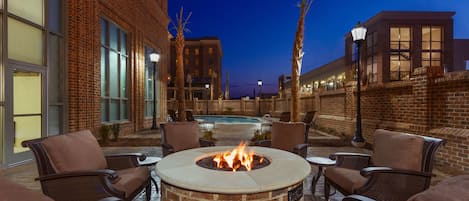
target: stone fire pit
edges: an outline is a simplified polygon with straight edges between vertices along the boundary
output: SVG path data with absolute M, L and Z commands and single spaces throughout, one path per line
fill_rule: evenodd
M 275 149 L 260 147 L 248 147 L 258 155 L 262 156 L 270 160 L 270 165 L 261 168 L 249 171 L 242 171 L 234 172 L 209 169 L 198 166 L 196 163 L 200 159 L 235 148 L 230 146 L 219 146 L 215 147 L 200 148 L 183 151 L 172 154 L 162 159 L 156 166 L 156 171 L 161 180 L 161 184 L 162 200 L 201 200 L 205 201 L 210 200 L 254 200 L 258 201 L 279 200 L 303 200 L 303 180 L 310 174 L 310 165 L 301 157 L 286 151 Z

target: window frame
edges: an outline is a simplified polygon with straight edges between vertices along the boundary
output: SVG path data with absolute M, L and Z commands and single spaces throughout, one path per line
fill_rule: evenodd
M 442 67 L 443 62 L 444 32 L 444 27 L 440 25 L 424 25 L 426 26 L 422 26 L 422 41 L 421 66 L 427 66 L 432 67 L 435 66 L 431 63 L 438 61 L 439 62 L 439 66 L 437 67 Z M 439 41 L 434 41 L 432 35 L 432 28 L 439 28 L 440 30 L 440 36 Z M 425 28 L 429 28 L 429 41 L 424 41 L 423 36 L 423 31 Z M 433 49 L 433 43 L 437 43 L 435 42 L 439 42 L 440 49 Z M 423 45 L 425 42 L 429 43 L 429 49 L 425 49 L 424 50 Z M 439 55 L 439 59 L 434 59 L 433 55 L 434 53 L 438 53 Z M 428 59 L 424 59 L 424 54 L 429 54 L 429 55 Z M 429 65 L 424 65 L 424 61 L 429 63 Z
M 378 32 L 371 32 L 367 34 L 366 43 L 366 53 L 367 57 L 366 62 L 366 71 L 367 83 L 375 83 L 378 81 L 377 76 L 378 78 L 377 71 L 377 64 L 378 66 L 377 56 Z
M 129 92 L 128 88 L 130 84 L 129 79 L 129 47 L 128 32 L 116 23 L 108 18 L 101 16 L 100 21 L 101 23 L 106 22 L 104 35 L 105 34 L 104 40 L 105 38 L 104 45 L 101 40 L 103 32 L 101 29 L 100 38 L 100 51 L 105 50 L 104 58 L 105 56 L 104 63 L 106 71 L 105 74 L 105 85 L 104 96 L 101 88 L 101 106 L 104 101 L 104 112 L 102 107 L 101 110 L 101 122 L 103 123 L 126 122 L 130 121 Z M 110 82 L 110 57 L 111 51 L 117 54 L 117 78 L 118 97 L 112 97 L 110 93 L 111 89 Z M 111 36 L 110 29 L 111 23 L 116 27 L 117 33 L 117 49 L 111 48 L 110 40 Z M 126 58 L 125 59 L 125 83 L 126 87 L 125 94 L 122 94 L 121 72 L 122 66 L 122 57 Z M 118 101 L 117 114 L 118 119 L 112 120 L 111 113 L 111 105 L 112 101 Z M 122 48 L 122 36 L 126 37 L 125 38 L 125 53 L 123 53 Z M 124 110 L 124 115 L 122 115 L 122 108 L 124 104 L 125 106 Z M 100 28 L 104 25 L 100 24 Z
M 406 80 L 410 79 L 411 73 L 413 69 L 412 64 L 412 56 L 411 52 L 412 46 L 412 32 L 413 26 L 405 26 L 407 25 L 402 26 L 396 25 L 398 26 L 390 26 L 389 31 L 389 46 L 390 44 L 389 53 L 389 81 L 399 81 Z M 403 29 L 409 29 L 409 40 L 401 40 L 400 36 L 402 32 L 400 31 Z M 393 41 L 392 36 L 392 28 L 398 29 L 399 36 L 397 41 Z M 406 71 L 401 70 L 402 68 L 401 62 L 408 62 L 409 64 L 408 69 L 410 70 Z M 393 61 L 398 61 L 398 68 L 395 72 L 391 68 Z M 393 49 L 393 43 L 397 43 L 397 49 Z M 408 43 L 408 48 L 404 49 L 403 44 Z M 397 73 L 397 76 L 393 76 L 393 73 Z M 393 59 L 397 55 L 397 60 Z M 406 54 L 408 54 L 408 58 L 407 58 Z

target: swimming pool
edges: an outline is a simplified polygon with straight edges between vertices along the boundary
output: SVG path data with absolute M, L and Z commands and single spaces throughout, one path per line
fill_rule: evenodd
M 238 116 L 215 115 L 194 115 L 194 117 L 197 121 L 202 122 L 210 122 L 226 124 L 230 124 L 247 123 L 261 123 L 261 121 L 260 119 L 256 117 Z

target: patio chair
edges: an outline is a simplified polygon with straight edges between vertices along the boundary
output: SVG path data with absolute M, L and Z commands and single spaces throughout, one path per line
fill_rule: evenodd
M 282 112 L 280 116 L 280 117 L 279 121 L 284 122 L 289 122 L 291 117 L 289 116 L 291 116 L 290 112 Z
M 170 117 L 172 121 L 178 121 L 178 119 L 175 111 L 171 109 L 168 109 L 168 114 Z
M 325 168 L 325 200 L 329 198 L 330 184 L 344 195 L 356 194 L 366 196 L 377 200 L 396 201 L 401 201 L 406 200 L 413 195 L 423 191 L 429 187 L 432 174 L 433 162 L 437 148 L 445 141 L 440 139 L 378 129 L 374 134 L 374 152 L 371 156 L 366 154 L 340 153 L 332 154 L 330 158 L 336 160 L 336 166 Z
M 184 111 L 186 112 L 186 120 L 189 121 L 196 121 L 193 115 L 192 111 L 188 110 Z
M 460 175 L 445 179 L 440 182 L 434 186 L 407 199 L 407 201 L 460 201 L 469 198 L 469 191 L 466 189 L 469 189 L 469 175 Z M 367 197 L 359 195 L 351 195 L 344 198 L 343 201 L 375 201 L 374 199 Z
M 43 193 L 56 201 L 83 200 L 98 200 L 111 197 L 115 197 L 124 200 L 133 200 L 142 190 L 146 190 L 146 199 L 150 201 L 151 195 L 151 176 L 148 167 L 139 167 L 138 162 L 144 160 L 145 156 L 141 154 L 122 154 L 118 155 L 104 156 L 103 152 L 96 139 L 89 130 L 76 132 L 67 134 L 24 141 L 22 143 L 23 147 L 29 147 L 35 155 L 39 176 L 36 180 L 40 181 Z
M 259 146 L 275 148 L 280 149 L 294 153 L 306 158 L 307 151 L 307 147 L 306 126 L 303 122 L 272 122 L 271 135 L 271 140 L 263 140 L 255 142 L 254 143 L 255 146 Z
M 163 151 L 163 156 L 166 156 L 170 154 L 175 152 L 193 148 L 212 146 L 215 146 L 214 142 L 206 140 L 199 138 L 199 129 L 198 122 L 194 121 L 189 122 L 172 122 L 161 124 L 162 131 L 161 134 L 161 139 L 162 143 L 161 143 Z
M 309 131 L 309 129 L 312 125 L 313 126 L 314 121 L 312 121 L 316 119 L 314 118 L 316 113 L 316 111 L 308 111 L 305 115 L 302 122 L 304 122 L 306 125 L 306 131 Z

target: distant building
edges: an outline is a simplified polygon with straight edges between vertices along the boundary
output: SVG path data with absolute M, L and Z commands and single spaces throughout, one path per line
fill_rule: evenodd
M 420 67 L 429 66 L 439 73 L 465 70 L 469 59 L 469 40 L 453 39 L 453 20 L 454 12 L 394 12 L 382 11 L 362 24 L 367 28 L 367 36 L 361 47 L 360 56 L 362 84 L 369 85 L 377 85 L 388 82 L 407 80 L 411 78 L 413 70 Z M 304 74 L 300 77 L 301 93 L 305 95 L 314 90 L 320 88 L 327 90 L 340 88 L 345 82 L 356 79 L 357 49 L 349 32 L 345 34 L 345 56 Z M 290 88 L 290 82 L 285 83 L 286 88 Z
M 185 87 L 186 91 L 186 99 L 190 99 L 196 97 L 200 99 L 215 99 L 223 96 L 221 81 L 222 83 L 222 59 L 223 53 L 220 40 L 215 37 L 206 37 L 202 38 L 192 38 L 185 39 L 184 58 Z M 175 98 L 175 87 L 174 83 L 176 76 L 176 53 L 174 39 L 171 42 L 171 55 L 169 84 L 168 93 L 168 99 Z M 205 84 L 210 84 L 210 89 L 209 94 L 205 88 Z

